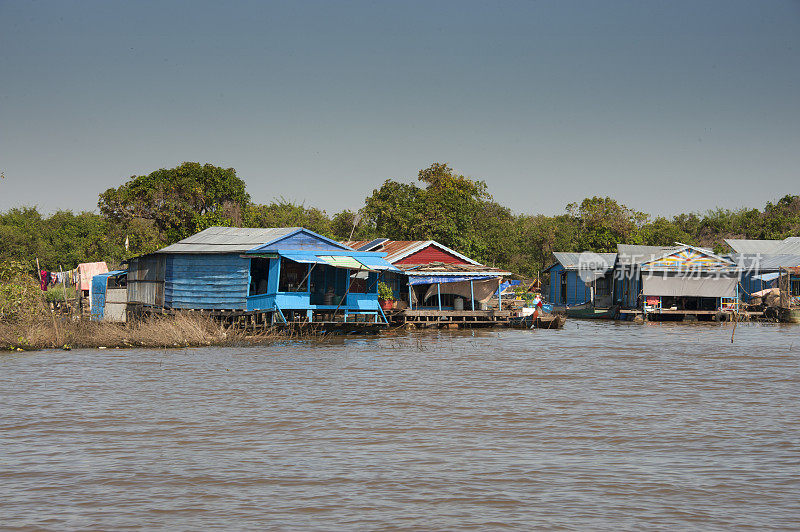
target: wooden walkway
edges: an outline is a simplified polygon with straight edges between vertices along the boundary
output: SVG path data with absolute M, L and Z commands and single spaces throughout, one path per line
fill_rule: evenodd
M 740 311 L 736 312 L 728 310 L 674 310 L 664 309 L 645 313 L 641 310 L 637 309 L 620 309 L 620 315 L 636 317 L 638 316 L 645 317 L 649 319 L 658 319 L 659 316 L 670 317 L 692 317 L 715 318 L 719 321 L 720 318 L 725 321 L 731 321 L 734 315 L 739 316 L 739 321 L 755 319 L 760 319 L 764 317 L 764 312 L 760 311 Z
M 512 315 L 512 310 L 448 310 L 426 309 L 407 309 L 386 315 L 395 324 L 408 324 L 420 327 L 489 327 L 508 324 Z
M 272 310 L 220 310 L 198 309 L 168 309 L 143 305 L 129 305 L 129 319 L 140 319 L 149 316 L 200 315 L 223 321 L 241 329 L 257 331 L 267 329 L 288 329 L 298 332 L 322 332 L 355 334 L 353 333 L 371 334 L 390 327 L 379 318 L 376 322 L 374 316 L 362 313 L 326 312 L 317 314 L 315 321 L 309 321 L 304 313 L 288 313 L 289 318 Z

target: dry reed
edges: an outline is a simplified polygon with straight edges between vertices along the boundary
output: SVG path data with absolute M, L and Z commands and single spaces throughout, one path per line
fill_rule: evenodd
M 83 319 L 61 317 L 56 322 L 40 318 L 17 322 L 0 322 L 0 350 L 34 350 L 52 348 L 85 348 L 144 347 L 157 348 L 215 346 L 266 343 L 281 339 L 320 339 L 328 336 L 312 330 L 302 334 L 295 331 L 270 328 L 254 331 L 239 327 L 236 323 L 228 324 L 201 314 L 179 313 L 171 316 L 156 316 L 125 324 L 99 323 Z

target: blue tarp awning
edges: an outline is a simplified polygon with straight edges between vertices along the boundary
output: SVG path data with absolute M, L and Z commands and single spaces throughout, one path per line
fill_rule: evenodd
M 324 260 L 320 259 L 317 255 L 309 253 L 290 253 L 280 253 L 280 255 L 286 258 L 295 262 L 301 263 L 312 264 L 327 264 Z
M 390 263 L 381 257 L 359 256 L 354 257 L 361 263 L 371 269 L 385 271 L 397 272 L 401 272 L 401 270 L 397 268 Z
M 298 263 L 330 265 L 336 267 L 343 267 L 354 269 L 360 264 L 366 269 L 384 271 L 400 272 L 400 270 L 381 257 L 377 256 L 368 256 L 341 254 L 337 254 L 329 252 L 322 252 L 318 255 L 313 253 L 291 252 L 279 252 L 281 256 Z M 340 257 L 347 260 L 341 260 L 342 265 L 336 264 L 335 259 Z
M 517 286 L 521 285 L 522 281 L 520 280 L 511 280 L 501 283 L 501 284 L 496 292 L 496 295 L 498 295 L 506 289 L 512 286 Z
M 434 284 L 451 283 L 455 282 L 470 281 L 475 281 L 491 279 L 495 279 L 500 276 L 488 275 L 478 275 L 474 276 L 409 276 L 409 285 Z

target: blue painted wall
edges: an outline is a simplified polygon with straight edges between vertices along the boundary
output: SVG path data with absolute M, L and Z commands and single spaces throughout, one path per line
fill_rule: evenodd
M 740 293 L 742 300 L 749 301 L 751 298 L 749 294 L 763 290 L 779 286 L 777 280 L 769 281 L 762 281 L 759 279 L 753 279 L 753 276 L 768 272 L 755 271 L 751 273 L 743 273 L 740 279 Z
M 556 306 L 572 306 L 582 304 L 590 301 L 591 295 L 591 288 L 584 283 L 580 278 L 577 271 L 571 270 L 565 270 L 561 264 L 556 264 L 549 270 L 550 274 L 549 295 L 549 302 Z M 567 287 L 566 300 L 562 299 L 561 292 L 562 275 L 566 275 Z
M 615 272 L 616 280 L 615 278 L 614 301 L 621 302 L 623 308 L 639 308 L 639 293 L 641 290 L 641 273 L 637 271 L 633 277 L 628 277 L 626 271 L 618 269 Z
M 249 285 L 249 277 L 250 259 L 242 258 L 237 254 L 173 254 L 167 256 L 166 264 L 164 293 L 165 307 L 177 309 L 222 309 L 245 310 Z

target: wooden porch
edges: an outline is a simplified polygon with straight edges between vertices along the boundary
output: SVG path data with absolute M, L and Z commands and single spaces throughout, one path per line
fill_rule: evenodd
M 387 319 L 396 324 L 405 324 L 420 327 L 457 327 L 461 328 L 480 327 L 489 327 L 508 324 L 514 311 L 508 310 L 449 310 L 427 309 L 406 309 L 404 310 L 387 313 Z

